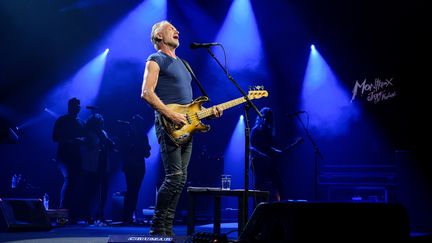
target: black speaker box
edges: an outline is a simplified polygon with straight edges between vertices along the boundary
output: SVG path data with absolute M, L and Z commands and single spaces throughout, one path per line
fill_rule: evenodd
M 410 231 L 409 220 L 405 208 L 399 204 L 375 203 L 304 202 L 276 202 L 272 203 L 261 203 L 255 209 L 251 217 L 240 236 L 238 242 L 311 242 L 331 242 L 408 242 L 410 238 Z
M 50 230 L 52 227 L 48 216 L 44 207 L 41 199 L 19 198 L 0 198 L 0 227 L 1 231 L 39 231 Z

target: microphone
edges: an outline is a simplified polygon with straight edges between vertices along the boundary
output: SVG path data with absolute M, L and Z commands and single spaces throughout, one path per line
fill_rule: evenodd
M 192 49 L 203 48 L 207 48 L 213 46 L 220 45 L 220 44 L 216 42 L 208 43 L 198 43 L 194 42 L 190 44 L 190 48 Z
M 301 110 L 299 111 L 298 111 L 286 114 L 287 117 L 291 117 L 307 112 L 302 110 Z
M 91 110 L 95 110 L 100 109 L 98 107 L 94 106 L 86 106 L 87 109 Z

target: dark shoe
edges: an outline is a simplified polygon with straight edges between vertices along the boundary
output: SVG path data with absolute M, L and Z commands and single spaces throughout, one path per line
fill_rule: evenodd
M 69 225 L 77 225 L 78 223 L 77 219 L 75 219 L 69 218 L 71 219 L 68 219 L 66 224 Z
M 112 223 L 111 226 L 125 227 L 126 226 L 133 226 L 133 222 L 125 221 L 127 222 Z
M 60 217 L 56 219 L 56 221 L 57 225 L 62 226 L 66 225 L 66 223 L 67 225 L 69 220 L 67 218 L 63 217 Z
M 100 227 L 105 227 L 109 226 L 109 223 L 107 221 L 103 220 L 96 220 L 94 224 L 95 226 Z
M 171 237 L 175 236 L 175 234 L 172 229 L 170 230 L 167 229 L 165 232 L 166 234 L 166 236 L 170 236 Z
M 151 228 L 149 232 L 150 235 L 153 236 L 167 236 L 167 235 L 164 229 L 159 229 Z

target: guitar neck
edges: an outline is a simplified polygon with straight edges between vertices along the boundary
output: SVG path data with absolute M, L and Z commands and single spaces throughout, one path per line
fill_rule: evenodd
M 236 99 L 216 105 L 220 110 L 225 110 L 243 103 L 247 101 L 246 100 L 244 97 L 241 97 Z M 203 119 L 213 115 L 212 110 L 212 108 L 207 108 L 202 110 L 197 113 L 199 119 Z

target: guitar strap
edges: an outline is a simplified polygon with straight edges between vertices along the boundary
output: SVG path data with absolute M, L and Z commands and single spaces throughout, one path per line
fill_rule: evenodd
M 193 71 L 188 62 L 180 58 L 180 59 L 184 64 L 188 71 L 189 71 L 193 78 L 196 82 L 200 89 L 203 95 L 207 97 L 208 98 L 209 98 L 207 94 L 202 86 L 200 82 L 197 78 Z

